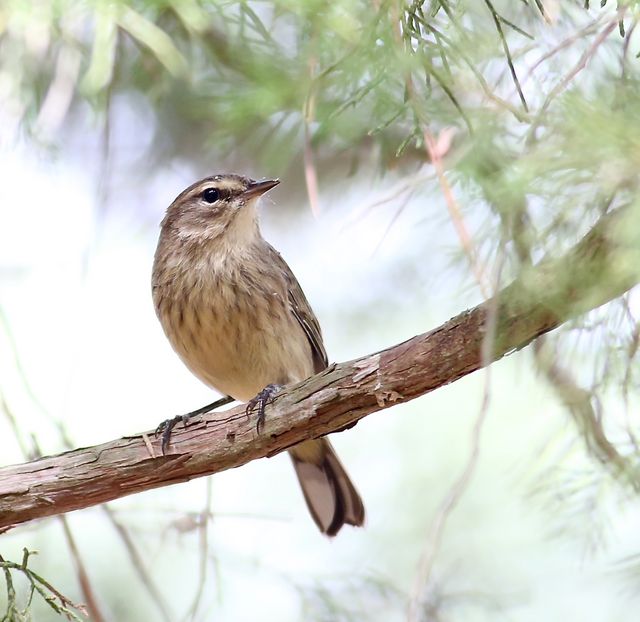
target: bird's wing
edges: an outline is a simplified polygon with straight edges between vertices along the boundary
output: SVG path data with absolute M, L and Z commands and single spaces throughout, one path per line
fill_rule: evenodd
M 323 341 L 319 323 L 295 276 L 283 258 L 273 247 L 269 246 L 273 261 L 280 269 L 285 279 L 288 293 L 288 300 L 291 311 L 299 323 L 307 337 L 312 351 L 315 372 L 323 371 L 328 365 L 328 360 Z

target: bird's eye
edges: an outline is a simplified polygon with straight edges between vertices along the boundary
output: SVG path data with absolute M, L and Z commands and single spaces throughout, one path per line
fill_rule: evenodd
M 212 204 L 219 200 L 220 196 L 220 190 L 211 187 L 204 190 L 202 194 L 202 197 L 205 202 Z

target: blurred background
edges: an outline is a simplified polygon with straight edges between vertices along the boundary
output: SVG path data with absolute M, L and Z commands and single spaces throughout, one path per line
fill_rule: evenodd
M 216 398 L 177 360 L 155 319 L 150 292 L 151 265 L 163 212 L 179 192 L 200 177 L 221 172 L 281 178 L 282 184 L 262 200 L 262 232 L 290 263 L 320 320 L 330 361 L 343 361 L 380 350 L 435 327 L 508 283 L 532 262 L 570 249 L 605 211 L 637 202 L 640 149 L 638 6 L 630 1 L 591 7 L 581 1 L 299 1 L 219 2 L 203 0 L 1 1 L 0 22 L 0 466 L 152 429 L 162 420 L 198 407 Z M 638 403 L 639 295 L 634 290 L 483 371 L 404 405 L 370 416 L 332 440 L 366 502 L 367 527 L 344 530 L 333 540 L 320 536 L 309 517 L 288 458 L 282 455 L 199 480 L 121 499 L 109 504 L 21 526 L 0 536 L 0 554 L 19 563 L 23 547 L 38 551 L 28 565 L 73 601 L 86 603 L 91 620 L 456 620 L 636 620 L 640 586 Z M 27 606 L 34 620 L 56 620 L 60 616 L 31 588 L 22 573 L 12 570 L 17 610 L 0 582 L 0 611 L 14 621 Z

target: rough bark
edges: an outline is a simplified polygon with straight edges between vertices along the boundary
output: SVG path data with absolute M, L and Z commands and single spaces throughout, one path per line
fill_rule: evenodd
M 455 317 L 435 329 L 377 353 L 331 366 L 322 372 L 284 391 L 267 410 L 265 429 L 258 436 L 253 419 L 249 421 L 242 406 L 201 416 L 187 427 L 176 427 L 167 456 L 161 454 L 159 441 L 149 432 L 0 469 L 0 530 L 30 520 L 79 509 L 157 487 L 174 484 L 242 465 L 257 458 L 272 456 L 301 441 L 353 426 L 358 420 L 371 413 L 417 397 L 460 378 L 522 347 L 564 322 L 623 294 L 640 281 L 640 237 L 637 212 L 625 207 L 603 216 L 590 232 L 562 258 L 545 260 L 527 271 L 499 293 L 496 301 L 490 300 Z M 496 339 L 490 360 L 482 361 L 482 346 L 489 313 L 494 313 Z

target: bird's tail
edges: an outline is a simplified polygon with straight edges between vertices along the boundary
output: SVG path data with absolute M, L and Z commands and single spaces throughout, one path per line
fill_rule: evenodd
M 306 441 L 294 447 L 289 451 L 310 513 L 321 532 L 330 536 L 335 536 L 344 524 L 362 527 L 365 517 L 365 511 L 361 498 L 339 460 L 330 443 L 325 437 L 317 440 Z

